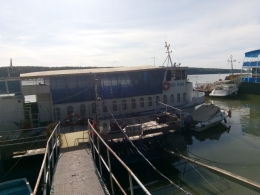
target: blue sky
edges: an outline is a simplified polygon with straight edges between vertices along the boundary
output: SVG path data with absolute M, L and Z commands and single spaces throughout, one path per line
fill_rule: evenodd
M 180 1 L 174 0 L 133 0 L 129 1 L 123 0 L 95 1 L 81 0 L 25 0 L 21 1 L 9 0 L 0 2 L 0 66 L 8 66 L 11 57 L 15 66 L 128 66 L 153 65 L 155 56 L 155 66 L 161 66 L 166 58 L 165 40 L 171 45 L 173 62 L 181 63 L 182 66 L 210 68 L 231 68 L 226 61 L 232 54 L 237 62 L 234 63 L 234 68 L 240 68 L 244 57 L 244 53 L 251 50 L 260 49 L 260 0 L 254 0 L 210 0 L 184 0 Z

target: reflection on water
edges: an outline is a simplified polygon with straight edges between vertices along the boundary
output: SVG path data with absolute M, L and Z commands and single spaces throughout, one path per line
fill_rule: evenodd
M 238 96 L 236 99 L 216 99 L 207 98 L 205 102 L 209 103 L 211 102 L 222 108 L 230 108 L 232 111 L 232 116 L 228 121 L 226 125 L 221 124 L 213 128 L 200 133 L 193 132 L 177 133 L 168 134 L 161 139 L 158 143 L 162 147 L 172 150 L 178 149 L 183 155 L 196 159 L 200 162 L 218 167 L 256 182 L 260 183 L 260 135 L 259 130 L 260 122 L 259 118 L 260 110 L 260 105 L 259 96 L 249 95 Z M 187 191 L 193 194 L 219 194 L 218 191 L 224 194 L 260 194 L 256 190 L 237 182 L 193 164 L 193 166 L 197 169 L 201 175 L 196 172 L 190 164 L 169 154 L 165 154 L 165 157 L 152 161 L 155 167 L 177 184 Z M 145 162 L 130 164 L 130 167 L 140 179 L 154 195 L 183 194 L 157 173 Z M 122 180 L 126 180 L 125 187 L 128 188 L 128 177 L 121 175 L 122 171 L 118 169 Z M 135 191 L 142 194 L 141 189 Z

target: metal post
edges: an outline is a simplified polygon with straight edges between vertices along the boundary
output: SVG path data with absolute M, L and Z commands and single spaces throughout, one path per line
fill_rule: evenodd
M 107 153 L 108 161 L 109 169 L 110 179 L 112 194 L 114 195 L 115 194 L 114 191 L 113 183 L 112 174 L 111 165 L 110 158 L 110 154 L 108 148 L 107 149 Z
M 97 137 L 98 151 L 99 155 L 98 153 L 99 159 L 99 163 L 101 178 L 103 176 L 102 172 L 102 168 L 100 154 L 100 144 L 99 137 Z
M 46 160 L 48 159 L 45 159 L 45 162 L 43 176 L 43 191 L 47 190 L 46 189 L 46 182 L 45 184 L 46 180 L 46 173 L 47 175 L 46 171 L 47 173 L 46 169 L 46 165 L 47 167 Z M 46 149 L 47 151 L 47 148 Z
M 58 140 L 59 142 L 58 137 L 57 131 L 59 128 L 60 124 L 59 124 L 57 129 L 55 129 L 55 139 L 56 137 L 55 144 L 56 144 L 55 151 L 55 166 L 58 159 Z
M 52 163 L 51 172 L 53 170 L 54 166 L 54 152 L 53 148 L 54 144 L 54 138 L 56 141 L 56 137 L 55 139 L 54 134 L 51 139 L 51 146 L 52 144 L 51 149 L 52 156 L 51 159 Z
M 134 195 L 133 188 L 132 177 L 130 173 L 129 174 L 129 181 L 130 187 L 131 195 Z
M 96 159 L 95 154 L 95 151 L 94 144 L 95 146 L 94 141 L 94 134 L 93 132 L 91 136 L 92 138 L 92 146 L 93 152 L 92 150 L 93 154 L 93 158 L 95 162 Z M 92 131 L 94 132 L 93 129 Z
M 48 180 L 46 190 L 47 188 L 47 193 L 48 195 L 50 184 L 51 175 L 50 172 L 51 168 L 49 160 L 50 156 L 49 145 L 48 143 L 48 161 L 47 159 L 48 165 L 47 169 L 48 175 Z

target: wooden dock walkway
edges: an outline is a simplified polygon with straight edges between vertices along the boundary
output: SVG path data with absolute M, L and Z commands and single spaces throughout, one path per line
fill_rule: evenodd
M 72 195 L 76 194 L 85 195 L 100 195 L 104 194 L 108 195 L 109 193 L 105 186 L 103 182 L 100 178 L 96 170 L 91 151 L 88 147 L 88 145 L 84 145 L 74 146 L 76 147 L 65 148 L 61 149 L 61 151 L 57 166 L 54 175 L 54 179 L 52 187 L 51 194 L 60 195 Z

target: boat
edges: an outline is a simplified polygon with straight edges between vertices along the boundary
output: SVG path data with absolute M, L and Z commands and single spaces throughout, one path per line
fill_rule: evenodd
M 3 195 L 12 195 L 16 194 L 23 195 L 31 195 L 32 193 L 32 191 L 29 183 L 26 178 L 20 178 L 22 179 L 17 179 L 4 182 L 0 183 L 0 194 Z
M 216 85 L 216 86 L 209 95 L 209 96 L 214 97 L 224 97 L 231 96 L 237 94 L 238 88 L 236 84 L 219 84 L 221 85 Z
M 21 83 L 21 89 L 24 96 L 31 95 L 35 95 L 37 100 L 34 104 L 34 108 L 29 109 L 31 115 L 35 115 L 35 124 L 39 124 L 60 121 L 62 125 L 68 125 L 73 126 L 87 123 L 85 119 L 96 119 L 98 117 L 100 128 L 100 133 L 107 133 L 111 131 L 110 127 L 111 111 L 116 118 L 125 118 L 133 116 L 139 116 L 160 113 L 165 110 L 165 105 L 160 104 L 159 102 L 181 109 L 189 108 L 193 108 L 205 102 L 205 94 L 202 92 L 194 92 L 192 83 L 187 78 L 187 73 L 188 67 L 173 64 L 171 58 L 169 48 L 171 46 L 166 43 L 168 64 L 159 67 L 151 66 L 147 66 L 106 68 L 61 70 L 26 73 L 20 75 Z
M 184 116 L 184 122 L 186 127 L 189 127 L 189 129 L 195 131 L 200 132 L 211 128 L 217 125 L 223 121 L 227 122 L 226 118 L 229 117 L 231 117 L 231 111 L 229 110 L 219 109 L 221 108 L 213 104 L 203 104 L 192 112 L 190 115 Z

